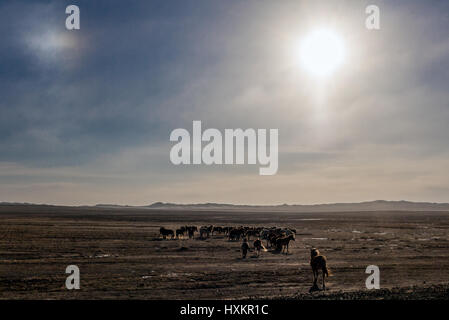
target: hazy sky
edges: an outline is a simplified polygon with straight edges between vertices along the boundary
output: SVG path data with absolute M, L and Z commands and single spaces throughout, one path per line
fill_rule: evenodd
M 70 204 L 116 203 L 141 205 L 159 201 L 187 203 L 216 202 L 258 204 L 350 202 L 378 199 L 449 202 L 449 3 L 445 1 L 298 1 L 225 0 L 155 1 L 2 1 L 0 9 L 0 201 Z M 258 165 L 230 166 L 173 166 L 169 159 L 171 130 L 178 128 L 191 129 L 193 120 L 201 120 L 204 128 L 279 128 L 279 170 L 275 176 L 259 176 Z M 317 81 L 298 64 L 298 48 L 302 39 L 315 30 L 324 27 L 332 30 L 343 38 L 346 55 L 342 66 L 331 76 Z M 65 29 L 65 6 L 77 3 L 81 12 L 81 30 L 69 31 Z M 365 28 L 365 6 L 375 3 L 380 8 L 381 30 L 371 32 Z

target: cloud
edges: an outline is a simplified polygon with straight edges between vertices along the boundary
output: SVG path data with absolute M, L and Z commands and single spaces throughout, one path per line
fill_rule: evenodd
M 180 3 L 119 1 L 80 1 L 81 31 L 65 30 L 65 2 L 30 2 L 4 3 L 0 9 L 0 57 L 2 61 L 0 115 L 0 162 L 1 190 L 6 200 L 64 203 L 116 202 L 145 204 L 152 201 L 213 201 L 262 203 L 355 201 L 381 198 L 446 201 L 447 178 L 442 172 L 448 158 L 447 151 L 449 110 L 448 77 L 449 54 L 447 4 L 427 5 L 417 1 L 381 2 L 381 31 L 375 32 L 364 30 L 364 2 L 353 3 L 288 1 L 281 4 L 270 1 L 200 1 Z M 190 129 L 193 120 L 201 120 L 205 128 L 279 128 L 280 150 L 279 175 L 264 179 L 257 176 L 257 166 L 175 167 L 169 163 L 170 131 L 179 127 Z M 324 84 L 313 81 L 300 67 L 295 49 L 304 35 L 323 24 L 338 31 L 348 46 L 345 66 Z

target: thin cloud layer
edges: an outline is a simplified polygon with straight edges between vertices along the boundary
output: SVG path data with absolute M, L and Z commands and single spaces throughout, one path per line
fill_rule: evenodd
M 64 204 L 89 204 L 102 203 L 145 204 L 155 201 L 253 203 L 265 204 L 343 202 L 379 199 L 447 202 L 449 186 L 448 166 L 449 72 L 448 4 L 440 2 L 430 4 L 420 1 L 380 1 L 381 27 L 380 31 L 369 31 L 364 28 L 366 2 L 258 1 L 94 1 L 78 1 L 81 12 L 81 31 L 65 30 L 65 7 L 72 3 L 61 1 L 18 1 L 0 5 L 0 62 L 0 149 L 0 200 Z M 258 177 L 258 166 L 174 166 L 169 162 L 170 132 L 176 128 L 191 129 L 193 119 L 210 128 L 279 128 L 279 170 L 275 177 Z M 297 49 L 301 39 L 310 31 L 322 26 L 333 28 L 345 41 L 347 56 L 342 68 L 326 81 L 316 82 L 298 64 Z

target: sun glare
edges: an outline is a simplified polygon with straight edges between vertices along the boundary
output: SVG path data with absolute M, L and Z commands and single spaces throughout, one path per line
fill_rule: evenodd
M 325 29 L 320 30 L 316 30 L 305 37 L 302 42 L 300 48 L 300 61 L 302 66 L 312 75 L 318 77 L 325 77 L 331 75 L 343 62 L 345 54 L 344 45 L 341 37 L 333 31 Z

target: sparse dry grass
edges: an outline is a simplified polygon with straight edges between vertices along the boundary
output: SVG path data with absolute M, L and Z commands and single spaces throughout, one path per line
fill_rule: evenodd
M 309 247 L 314 246 L 327 256 L 333 275 L 328 281 L 330 297 L 343 291 L 363 290 L 366 277 L 365 271 L 366 265 L 375 264 L 381 268 L 381 288 L 412 286 L 420 287 L 449 282 L 449 214 L 444 212 L 432 213 L 397 212 L 367 213 L 291 213 L 205 212 L 139 210 L 73 209 L 37 207 L 23 210 L 0 206 L 0 299 L 11 299 L 206 299 L 280 297 L 306 298 L 312 279 L 309 263 Z M 227 241 L 226 236 L 216 236 L 207 240 L 162 240 L 157 238 L 159 226 L 174 228 L 184 225 L 222 225 L 287 226 L 297 229 L 296 242 L 292 242 L 290 255 L 262 252 L 260 259 L 252 257 L 252 252 L 246 260 L 240 260 L 239 243 Z M 77 264 L 81 272 L 81 290 L 71 291 L 65 289 L 65 267 L 70 264 Z

